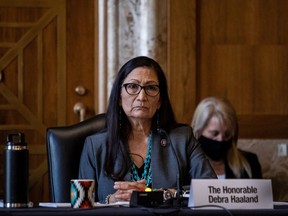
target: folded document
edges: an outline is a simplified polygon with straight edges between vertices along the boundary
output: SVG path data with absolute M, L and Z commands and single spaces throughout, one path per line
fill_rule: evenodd
M 38 206 L 45 207 L 52 207 L 56 208 L 65 207 L 71 207 L 71 203 L 58 203 L 46 202 L 42 202 L 38 204 L 40 205 Z M 118 207 L 120 206 L 129 207 L 129 202 L 119 202 L 108 204 L 102 204 L 98 202 L 96 202 L 95 204 L 94 202 L 94 207 L 105 207 L 114 206 Z

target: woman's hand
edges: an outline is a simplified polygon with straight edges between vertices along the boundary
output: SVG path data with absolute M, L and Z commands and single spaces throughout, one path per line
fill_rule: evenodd
M 117 191 L 109 197 L 109 203 L 114 203 L 120 201 L 130 201 L 131 197 L 133 191 L 144 191 L 146 187 L 145 182 L 147 181 L 144 179 L 142 180 L 137 181 L 133 182 L 123 181 L 118 181 L 114 183 L 114 189 L 118 190 Z

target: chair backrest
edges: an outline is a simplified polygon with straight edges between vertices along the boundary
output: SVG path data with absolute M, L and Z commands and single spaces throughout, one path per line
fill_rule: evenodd
M 47 151 L 48 170 L 50 193 L 50 198 L 51 202 L 61 203 L 66 202 L 70 202 L 70 179 L 78 179 L 79 162 L 85 139 L 89 135 L 93 134 L 99 131 L 104 128 L 105 124 L 105 113 L 99 114 L 91 118 L 71 126 L 51 127 L 47 129 L 46 139 Z

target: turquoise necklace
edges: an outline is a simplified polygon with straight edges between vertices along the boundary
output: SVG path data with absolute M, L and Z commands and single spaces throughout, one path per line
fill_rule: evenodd
M 146 186 L 150 185 L 152 182 L 151 162 L 151 158 L 152 140 L 152 132 L 150 132 L 148 139 L 148 148 L 146 157 L 144 163 L 144 170 L 142 174 L 141 179 L 136 168 L 136 166 L 133 161 L 130 155 L 130 162 L 132 174 L 131 179 L 133 181 L 137 181 L 143 179 L 147 180 L 146 181 Z

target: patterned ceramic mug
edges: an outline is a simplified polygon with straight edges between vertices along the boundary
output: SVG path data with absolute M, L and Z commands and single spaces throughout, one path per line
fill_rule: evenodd
M 71 182 L 70 194 L 71 200 L 71 207 L 74 208 L 93 208 L 94 206 L 94 193 L 95 181 L 92 179 L 72 179 Z

